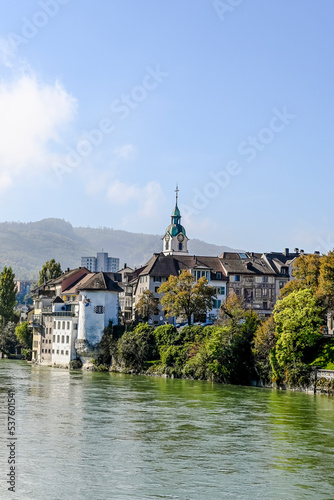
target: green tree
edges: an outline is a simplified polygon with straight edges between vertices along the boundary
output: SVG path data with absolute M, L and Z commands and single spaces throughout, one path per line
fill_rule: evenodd
M 208 285 L 208 280 L 204 277 L 200 278 L 197 282 L 189 271 L 184 271 L 178 276 L 170 276 L 168 280 L 161 285 L 157 292 L 162 293 L 161 302 L 162 307 L 166 312 L 167 317 L 184 315 L 188 321 L 188 325 L 190 325 L 192 315 L 202 315 L 212 308 L 213 302 L 213 297 L 215 297 L 215 292 L 214 288 Z
M 144 290 L 138 302 L 135 307 L 139 315 L 143 320 L 148 321 L 151 316 L 159 314 L 159 309 L 158 305 L 160 300 L 154 296 L 153 292 L 148 290 Z
M 62 273 L 62 271 L 60 263 L 56 263 L 54 259 L 50 259 L 52 260 L 46 262 L 43 266 L 41 271 L 39 273 L 39 278 L 38 285 L 41 285 L 46 281 L 58 278 Z
M 302 375 L 307 372 L 307 364 L 314 351 L 314 348 L 322 337 L 320 331 L 320 327 L 324 322 L 324 309 L 320 304 L 312 289 L 303 289 L 294 291 L 276 303 L 274 310 L 273 315 L 276 326 L 276 331 L 277 343 L 270 355 L 270 360 L 274 376 L 277 381 L 288 382 L 292 384 L 298 384 L 299 377 L 299 373 Z
M 18 325 L 15 329 L 15 333 L 18 343 L 21 345 L 22 349 L 22 353 L 25 357 L 25 358 L 30 360 L 31 358 L 32 347 L 33 337 L 32 329 L 28 327 L 28 322 L 22 322 L 22 323 Z
M 319 284 L 317 292 L 319 297 L 326 306 L 333 308 L 334 306 L 334 250 L 328 252 L 328 254 L 321 257 L 319 275 Z
M 118 350 L 117 357 L 119 362 L 123 362 L 125 366 L 138 372 L 142 371 L 146 361 L 156 360 L 158 356 L 154 333 L 154 328 L 147 324 L 141 324 L 136 327 L 134 331 L 124 333 L 124 335 L 118 340 Z
M 272 350 L 276 345 L 276 337 L 275 330 L 276 326 L 272 316 L 266 320 L 259 325 L 256 331 L 254 338 L 253 349 L 252 349 L 255 360 L 255 369 L 259 377 L 263 382 L 267 383 L 271 381 L 271 375 L 270 354 Z
M 0 275 L 0 315 L 2 326 L 13 320 L 14 314 L 14 308 L 16 304 L 16 293 L 17 291 L 14 279 L 16 279 L 11 267 L 4 267 Z
M 3 325 L 0 329 L 0 351 L 8 355 L 14 353 L 16 345 L 17 345 L 17 339 L 15 333 L 15 324 L 12 322 L 8 322 L 8 323 Z
M 280 293 L 280 298 L 284 297 L 288 295 L 293 291 L 307 288 L 312 289 L 315 293 L 319 285 L 320 269 L 322 258 L 317 254 L 310 254 L 308 255 L 300 255 L 296 260 L 293 266 L 292 272 L 294 279 L 288 282 L 282 289 Z

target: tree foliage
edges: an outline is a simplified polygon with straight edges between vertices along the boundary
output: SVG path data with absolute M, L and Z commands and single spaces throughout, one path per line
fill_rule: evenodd
M 184 271 L 178 276 L 170 276 L 168 280 L 161 285 L 158 292 L 162 294 L 161 301 L 162 308 L 166 311 L 166 316 L 185 316 L 190 326 L 192 315 L 200 315 L 205 314 L 208 310 L 212 309 L 213 299 L 215 292 L 214 288 L 208 285 L 208 280 L 204 277 L 200 278 L 197 282 L 189 271 Z
M 54 259 L 50 259 L 52 260 L 46 262 L 43 266 L 41 271 L 39 273 L 39 278 L 38 285 L 42 285 L 45 281 L 47 281 L 58 278 L 62 273 L 62 271 L 60 263 L 56 263 Z
M 16 293 L 17 291 L 14 279 L 15 279 L 15 276 L 11 268 L 12 267 L 4 267 L 0 275 L 0 312 L 1 324 L 4 325 L 13 320 L 14 314 L 14 308 L 16 304 Z
M 26 351 L 25 354 L 31 353 L 32 347 L 32 339 L 33 337 L 32 328 L 29 328 L 28 323 L 28 321 L 24 321 L 24 322 L 19 324 L 15 329 L 15 334 L 18 341 L 22 348 Z
M 151 316 L 159 314 L 159 299 L 154 296 L 153 292 L 148 290 L 144 290 L 138 302 L 135 307 L 139 315 L 142 319 L 147 321 Z
M 324 308 L 321 306 L 312 289 L 306 288 L 291 293 L 277 303 L 274 309 L 273 315 L 276 326 L 276 331 L 277 343 L 270 355 L 270 360 L 275 379 L 278 381 L 291 382 L 298 379 L 298 371 L 302 372 L 306 370 L 305 363 L 306 365 L 317 343 L 321 338 L 320 327 L 324 322 Z M 291 378 L 291 374 L 296 371 L 295 376 Z
M 153 332 L 154 331 L 153 327 L 147 324 L 141 324 L 136 327 L 134 331 L 124 333 L 118 342 L 118 352 L 117 356 L 120 361 L 124 363 L 127 368 L 140 372 L 143 368 L 146 361 L 157 359 L 157 349 L 155 339 Z
M 17 345 L 17 339 L 15 333 L 15 326 L 14 322 L 8 322 L 8 323 L 1 326 L 0 327 L 0 351 L 8 355 L 14 353 L 16 345 Z
M 296 260 L 294 264 L 292 272 L 294 279 L 287 283 L 283 288 L 280 293 L 281 298 L 286 296 L 292 292 L 296 290 L 304 289 L 306 288 L 311 289 L 315 292 L 317 291 L 319 283 L 321 260 L 323 259 L 317 254 L 311 254 L 307 255 L 300 255 Z
M 272 316 L 259 325 L 254 336 L 253 349 L 252 349 L 255 360 L 255 369 L 260 380 L 264 383 L 269 383 L 272 377 L 271 375 L 270 354 L 272 350 L 276 345 L 276 336 L 275 331 L 276 325 Z

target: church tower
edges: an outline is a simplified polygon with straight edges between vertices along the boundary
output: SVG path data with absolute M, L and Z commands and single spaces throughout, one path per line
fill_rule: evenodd
M 188 254 L 187 245 L 188 240 L 185 229 L 181 224 L 181 216 L 180 211 L 178 207 L 178 194 L 179 190 L 177 185 L 176 187 L 176 202 L 175 207 L 171 216 L 171 224 L 167 228 L 164 235 L 163 240 L 163 253 L 166 255 L 183 255 Z

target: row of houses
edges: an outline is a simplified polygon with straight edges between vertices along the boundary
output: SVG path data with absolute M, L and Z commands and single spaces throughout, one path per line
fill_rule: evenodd
M 218 257 L 190 255 L 188 251 L 188 239 L 185 228 L 181 225 L 181 215 L 178 205 L 178 189 L 175 206 L 171 218 L 171 223 L 166 229 L 160 253 L 154 253 L 149 261 L 143 266 L 134 270 L 126 265 L 116 273 L 106 272 L 93 272 L 85 266 L 72 270 L 68 270 L 58 278 L 50 281 L 37 288 L 34 293 L 34 312 L 30 319 L 30 323 L 33 330 L 33 361 L 40 363 L 58 365 L 66 365 L 72 360 L 80 357 L 83 362 L 88 362 L 96 345 L 100 342 L 104 328 L 111 321 L 115 324 L 121 323 L 125 324 L 137 321 L 136 306 L 144 291 L 149 290 L 159 299 L 159 287 L 171 276 L 177 276 L 184 270 L 189 271 L 197 282 L 202 276 L 206 277 L 210 286 L 214 287 L 216 294 L 211 311 L 207 311 L 207 319 L 215 320 L 218 316 L 221 305 L 229 294 L 233 292 L 242 299 L 246 307 L 254 310 L 262 317 L 270 316 L 282 288 L 292 277 L 292 269 L 295 261 L 304 251 L 296 249 L 291 253 L 287 247 L 283 252 L 258 253 L 252 252 L 224 252 Z M 160 306 L 159 313 L 151 317 L 150 322 L 155 325 L 176 322 L 177 318 L 167 318 Z

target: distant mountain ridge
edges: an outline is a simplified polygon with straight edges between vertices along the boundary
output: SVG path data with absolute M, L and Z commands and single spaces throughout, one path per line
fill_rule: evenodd
M 105 250 L 111 256 L 119 258 L 121 267 L 125 262 L 132 267 L 137 267 L 146 263 L 154 252 L 162 251 L 162 235 L 143 234 L 105 228 L 73 227 L 69 222 L 55 218 L 50 218 L 39 221 L 26 223 L 16 222 L 6 222 L 0 223 L 0 270 L 5 266 L 12 266 L 17 279 L 37 279 L 39 271 L 45 262 L 53 258 L 61 263 L 62 269 L 79 267 L 83 256 L 95 256 L 97 251 Z M 188 242 L 189 253 L 196 255 L 208 255 L 215 256 L 219 255 L 224 251 L 238 251 L 229 247 L 209 244 L 197 239 L 193 239 Z

